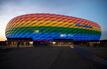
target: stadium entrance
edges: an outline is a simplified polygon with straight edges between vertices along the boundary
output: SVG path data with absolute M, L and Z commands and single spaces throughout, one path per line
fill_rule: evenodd
M 54 39 L 53 43 L 52 41 L 52 46 L 63 46 L 68 47 L 68 46 L 72 48 L 74 48 L 74 45 L 73 40 L 69 39 Z

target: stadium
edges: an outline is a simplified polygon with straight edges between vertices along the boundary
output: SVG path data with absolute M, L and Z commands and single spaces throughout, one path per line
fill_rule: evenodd
M 96 23 L 85 19 L 69 16 L 57 14 L 41 13 L 37 13 L 35 14 L 27 14 L 19 16 L 16 17 L 11 20 L 10 21 L 7 26 L 6 29 L 6 37 L 8 41 L 14 41 L 16 40 L 23 41 L 21 40 L 28 41 L 26 40 L 31 41 L 38 43 L 40 42 L 40 43 L 44 41 L 47 42 L 53 42 L 53 44 L 57 43 L 54 41 L 58 41 L 58 44 L 69 44 L 69 43 L 66 42 L 70 42 L 71 45 L 72 44 L 71 41 L 93 41 L 100 40 L 101 32 L 101 27 Z M 61 43 L 59 41 L 63 42 Z

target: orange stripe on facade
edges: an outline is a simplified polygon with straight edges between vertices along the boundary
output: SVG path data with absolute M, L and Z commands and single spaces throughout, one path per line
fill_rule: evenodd
M 100 31 L 100 26 L 94 22 L 91 22 L 91 21 L 79 18 L 67 16 L 62 15 L 50 14 L 31 14 L 27 15 L 24 15 L 16 17 L 9 22 L 7 29 L 12 28 L 19 27 L 34 26 L 56 26 L 63 27 L 76 28 L 80 28 L 87 29 L 83 27 L 74 26 L 79 23 L 84 25 L 91 26 L 93 27 L 91 28 L 86 28 L 89 30 L 93 30 L 94 29 L 98 31 Z

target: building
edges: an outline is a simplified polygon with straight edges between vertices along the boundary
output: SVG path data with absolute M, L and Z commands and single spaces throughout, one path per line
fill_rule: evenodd
M 27 39 L 32 39 L 29 41 L 34 41 L 34 42 L 38 41 L 42 41 L 42 44 L 45 40 L 45 42 L 49 42 L 55 44 L 57 43 L 53 41 L 55 41 L 62 42 L 62 46 L 64 41 L 68 42 L 67 44 L 71 44 L 69 42 L 74 41 L 79 41 L 77 40 L 81 41 L 94 40 L 99 40 L 101 35 L 101 27 L 96 23 L 85 19 L 69 16 L 62 15 L 56 14 L 40 13 L 36 13 L 38 14 L 27 14 L 19 16 L 16 17 L 11 20 L 10 21 L 7 26 L 6 31 L 6 36 L 8 41 L 14 41 L 14 39 L 17 40 L 22 41 L 24 38 L 25 42 Z M 61 41 L 58 41 L 59 40 Z

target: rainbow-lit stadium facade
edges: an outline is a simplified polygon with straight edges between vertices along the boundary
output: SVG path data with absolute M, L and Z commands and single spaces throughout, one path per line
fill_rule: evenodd
M 9 38 L 31 38 L 35 41 L 36 40 L 48 40 L 50 41 L 56 39 L 65 39 L 82 40 L 99 40 L 101 35 L 101 27 L 96 23 L 85 19 L 73 17 L 72 16 L 68 16 L 56 14 L 39 13 L 35 14 L 27 14 L 19 16 L 16 17 L 11 20 L 8 24 L 6 30 L 6 37 Z

